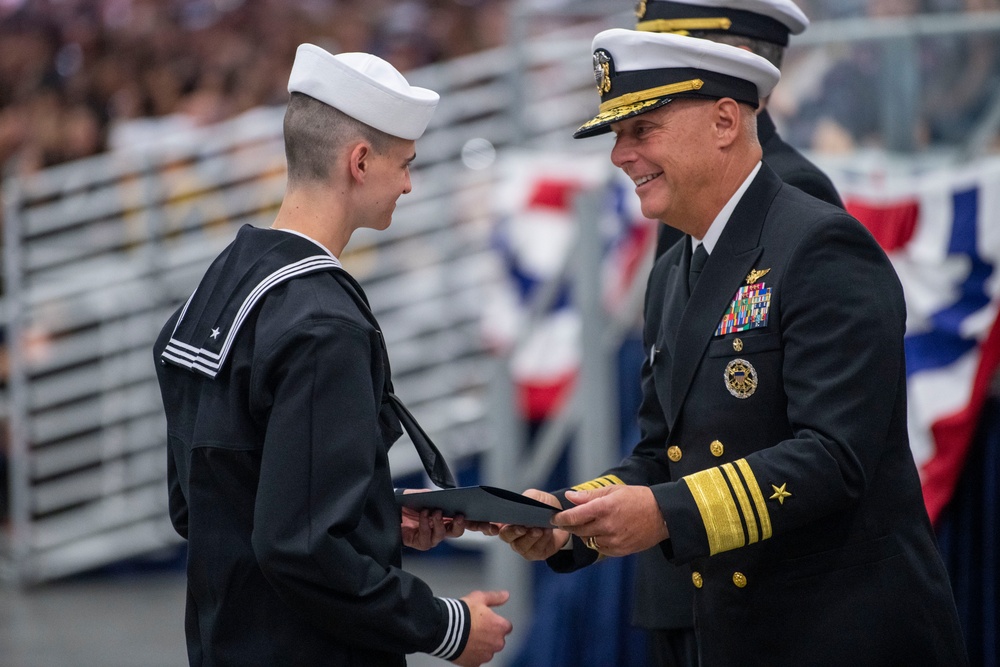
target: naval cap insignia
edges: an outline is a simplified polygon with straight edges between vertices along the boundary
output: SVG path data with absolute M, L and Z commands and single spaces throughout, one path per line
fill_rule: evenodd
M 639 0 L 636 4 L 635 11 L 636 17 L 641 21 L 645 16 L 647 5 L 647 0 Z
M 610 91 L 611 87 L 610 69 L 611 57 L 609 53 L 602 48 L 594 52 L 593 59 L 593 64 L 595 80 L 599 93 L 603 95 Z
M 765 269 L 754 269 L 750 271 L 746 278 L 746 284 L 748 285 L 752 284 L 756 282 L 770 271 L 772 269 L 769 268 Z
M 756 390 L 758 382 L 757 372 L 750 362 L 742 359 L 734 359 L 727 364 L 724 374 L 725 383 L 728 391 L 735 397 L 741 399 L 749 398 Z

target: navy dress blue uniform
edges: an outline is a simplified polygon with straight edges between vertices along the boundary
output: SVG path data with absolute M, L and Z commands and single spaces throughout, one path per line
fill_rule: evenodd
M 805 14 L 791 0 L 687 0 L 681 2 L 652 0 L 638 4 L 637 29 L 694 36 L 715 40 L 729 40 L 729 44 L 742 44 L 757 54 L 788 46 L 790 34 L 801 34 L 810 24 Z M 684 570 L 671 566 L 656 548 L 638 554 L 633 624 L 653 631 L 653 653 L 661 667 L 688 666 L 694 664 L 693 615 L 689 599 L 692 591 L 690 580 Z M 757 134 L 763 153 L 763 160 L 782 181 L 833 205 L 844 208 L 841 198 L 827 175 L 779 136 L 769 112 L 764 108 L 757 114 Z M 655 256 L 659 257 L 684 235 L 669 225 L 660 225 Z
M 466 602 L 435 597 L 425 583 L 401 569 L 400 509 L 395 502 L 386 452 L 403 431 L 389 400 L 388 364 L 383 342 L 359 287 L 319 245 L 292 233 L 244 226 L 230 246 L 215 260 L 188 303 L 168 320 L 155 344 L 158 378 L 167 417 L 170 515 L 174 526 L 189 546 L 186 628 L 190 664 L 202 666 L 404 666 L 406 653 L 421 651 L 449 658 L 461 654 L 469 633 Z
M 844 212 L 785 184 L 764 164 L 729 220 L 689 297 L 687 276 L 692 244 L 687 237 L 658 260 L 649 279 L 645 308 L 644 343 L 650 352 L 642 371 L 641 441 L 621 465 L 578 489 L 622 483 L 650 485 L 671 535 L 660 547 L 670 562 L 687 565 L 702 666 L 964 665 L 965 653 L 948 578 L 935 545 L 907 437 L 904 351 L 905 309 L 901 287 L 889 261 L 869 233 Z M 555 570 L 568 571 L 593 563 L 599 556 L 574 537 L 572 549 L 560 552 L 547 561 Z
M 688 572 L 671 565 L 657 548 L 640 553 L 637 557 L 635 601 L 633 612 L 633 624 L 643 628 L 652 629 L 693 627 L 693 616 L 689 597 L 693 593 Z M 758 137 L 763 150 L 763 160 L 782 181 L 830 204 L 843 208 L 843 203 L 829 177 L 777 134 L 774 123 L 765 109 L 757 117 Z M 658 231 L 656 257 L 660 256 L 684 236 L 679 230 L 662 223 Z

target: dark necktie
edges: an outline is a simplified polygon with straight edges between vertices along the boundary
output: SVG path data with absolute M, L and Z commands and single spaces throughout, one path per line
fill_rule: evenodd
M 399 398 L 389 390 L 387 394 L 388 399 L 403 427 L 409 435 L 427 474 L 431 481 L 440 488 L 455 488 L 457 483 L 446 461 L 434 444 Z
M 688 290 L 689 296 L 693 291 L 696 283 L 709 256 L 704 244 L 702 242 L 697 248 L 692 255 L 688 278 Z
M 375 327 L 380 338 L 384 369 L 384 393 L 389 404 L 410 438 L 425 470 L 430 480 L 440 488 L 455 488 L 457 483 L 444 457 L 404 404 L 394 393 L 391 377 L 391 371 L 384 339 L 361 286 L 344 270 L 335 270 L 333 275 L 343 277 L 342 283 L 371 324 Z

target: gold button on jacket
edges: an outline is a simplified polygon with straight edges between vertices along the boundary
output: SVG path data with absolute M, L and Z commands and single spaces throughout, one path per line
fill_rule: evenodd
M 724 445 L 718 440 L 714 440 L 710 446 L 710 450 L 712 454 L 716 457 L 721 457 L 724 452 Z
M 745 575 L 739 572 L 735 572 L 733 575 L 733 583 L 739 588 L 745 588 L 748 582 Z
M 682 457 L 682 453 L 681 449 L 677 446 L 672 446 L 667 450 L 667 454 L 670 460 L 674 462 L 678 462 Z
M 701 589 L 703 585 L 703 580 L 702 576 L 699 572 L 695 571 L 692 574 L 692 581 L 694 585 L 697 589 Z

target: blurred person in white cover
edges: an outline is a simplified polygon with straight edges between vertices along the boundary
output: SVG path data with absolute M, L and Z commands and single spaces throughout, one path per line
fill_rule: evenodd
M 186 632 L 191 665 L 399 667 L 408 653 L 422 652 L 469 667 L 488 662 L 503 646 L 512 626 L 491 608 L 505 603 L 508 593 L 474 591 L 459 600 L 435 597 L 426 583 L 401 569 L 401 546 L 426 548 L 464 531 L 464 522 L 424 513 L 403 515 L 395 500 L 387 453 L 406 427 L 417 445 L 409 414 L 394 395 L 384 340 L 362 290 L 337 259 L 357 228 L 387 229 L 398 197 L 411 191 L 409 168 L 415 157 L 415 140 L 422 135 L 439 100 L 436 92 L 411 86 L 388 62 L 367 53 L 332 54 L 307 43 L 298 48 L 289 79 L 284 129 L 288 172 L 287 192 L 271 229 L 245 226 L 212 264 L 189 301 L 167 321 L 153 349 L 168 426 L 170 515 L 189 548 Z M 441 486 L 455 483 L 432 444 L 430 453 L 417 446 L 429 474 Z
M 609 556 L 622 556 L 656 547 L 674 564 L 688 566 L 699 666 L 827 667 L 967 664 L 956 608 L 926 511 L 907 433 L 904 350 L 905 304 L 893 267 L 868 230 L 841 209 L 782 182 L 762 158 L 754 111 L 779 80 L 779 71 L 764 59 L 736 47 L 688 37 L 616 29 L 599 33 L 593 40 L 593 65 L 601 101 L 598 114 L 575 133 L 578 138 L 614 131 L 611 159 L 635 183 L 643 214 L 676 227 L 686 235 L 656 262 L 648 282 L 644 314 L 640 442 L 617 467 L 564 493 L 525 492 L 558 508 L 550 529 L 503 526 L 499 535 L 526 559 L 545 559 L 556 572 L 574 571 Z

